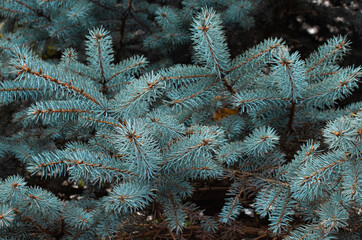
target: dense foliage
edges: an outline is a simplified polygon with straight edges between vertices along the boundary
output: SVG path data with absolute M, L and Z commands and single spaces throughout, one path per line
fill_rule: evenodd
M 361 162 L 362 142 L 362 114 L 360 101 L 341 108 L 336 103 L 350 96 L 357 87 L 362 68 L 353 66 L 341 67 L 340 62 L 351 47 L 347 37 L 336 35 L 304 59 L 281 38 L 268 38 L 234 58 L 230 52 L 224 31 L 224 24 L 238 28 L 251 27 L 261 1 L 183 1 L 179 8 L 147 2 L 86 0 L 80 1 L 0 1 L 0 13 L 8 19 L 13 19 L 18 26 L 0 40 L 1 66 L 0 99 L 3 105 L 24 102 L 12 120 L 23 125 L 16 133 L 0 139 L 0 154 L 15 154 L 31 175 L 63 180 L 84 189 L 71 200 L 44 188 L 27 184 L 24 176 L 14 175 L 0 181 L 0 235 L 2 239 L 89 239 L 128 238 L 141 239 L 154 238 L 184 239 L 186 235 L 200 239 L 233 238 L 238 220 L 253 208 L 258 217 L 268 219 L 269 230 L 264 237 L 280 236 L 289 239 L 356 239 L 360 237 L 362 194 Z M 146 48 L 155 49 L 166 56 L 179 46 L 191 43 L 192 64 L 171 64 L 172 59 L 166 58 L 151 63 L 143 56 L 136 55 L 122 60 L 116 54 L 125 39 L 136 39 Z M 208 216 L 192 199 L 202 183 L 212 188 L 212 183 L 228 187 L 222 208 L 216 216 Z M 310 139 L 296 145 L 297 150 L 290 155 L 285 146 L 302 132 L 297 129 L 315 130 L 318 125 L 323 136 L 322 140 Z M 51 48 L 63 48 L 60 59 L 46 59 Z M 150 32 L 146 37 L 138 39 L 137 31 Z M 126 19 L 133 28 L 127 36 Z M 104 190 L 101 196 L 96 192 Z

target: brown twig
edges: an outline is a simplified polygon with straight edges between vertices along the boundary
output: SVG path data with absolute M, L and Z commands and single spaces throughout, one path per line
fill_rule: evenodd
M 125 27 L 126 20 L 129 15 L 130 15 L 130 11 L 132 4 L 132 0 L 128 0 L 127 6 L 125 11 L 124 12 L 120 22 L 120 29 L 119 31 L 120 35 L 119 40 L 119 48 L 122 48 L 123 44 L 124 31 Z
M 172 239 L 175 240 L 176 240 L 176 239 L 172 231 L 170 230 L 172 229 L 169 229 L 167 224 L 165 220 L 162 215 L 161 213 L 160 215 L 159 215 L 162 220 L 166 226 L 171 235 Z

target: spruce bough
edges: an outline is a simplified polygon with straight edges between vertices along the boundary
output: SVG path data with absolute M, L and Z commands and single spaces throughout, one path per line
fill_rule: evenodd
M 255 211 L 262 217 L 268 217 L 270 233 L 293 239 L 320 239 L 338 237 L 358 237 L 358 231 L 352 225 L 356 218 L 355 213 L 362 206 L 361 153 L 362 116 L 360 103 L 352 104 L 342 109 L 335 108 L 336 102 L 350 95 L 357 86 L 361 72 L 360 67 L 341 67 L 337 64 L 348 51 L 350 43 L 342 36 L 332 38 L 304 60 L 297 52 L 292 53 L 282 39 L 268 39 L 231 60 L 220 17 L 212 8 L 202 8 L 193 19 L 191 26 L 191 38 L 194 48 L 194 65 L 178 65 L 153 71 L 144 56 L 137 56 L 115 63 L 111 36 L 103 27 L 90 30 L 86 43 L 87 64 L 78 61 L 76 50 L 69 48 L 64 50 L 61 60 L 56 64 L 41 59 L 31 50 L 3 40 L 0 47 L 9 60 L 11 65 L 10 76 L 15 71 L 16 79 L 1 82 L 1 100 L 5 104 L 20 100 L 35 101 L 31 106 L 17 113 L 15 120 L 24 124 L 24 130 L 1 142 L 1 153 L 13 153 L 26 165 L 29 173 L 47 178 L 64 176 L 73 182 L 84 182 L 89 189 L 76 200 L 63 201 L 53 193 L 39 187 L 28 186 L 21 176 L 12 176 L 0 182 L 0 236 L 5 239 L 16 238 L 25 239 L 34 238 L 95 239 L 116 237 L 128 232 L 131 236 L 142 228 L 136 225 L 143 221 L 146 226 L 162 223 L 169 232 L 170 238 L 179 238 L 190 226 L 196 226 L 197 231 L 205 236 L 216 234 L 220 226 L 232 224 L 244 210 L 246 194 L 253 190 Z M 217 218 L 204 215 L 197 205 L 186 201 L 194 194 L 196 181 L 226 178 L 230 183 L 224 205 Z M 323 131 L 325 148 L 320 142 L 309 139 L 291 159 L 286 159 L 282 146 L 288 135 L 293 134 L 295 128 L 306 123 L 317 123 L 327 121 Z M 91 190 L 108 187 L 110 191 L 106 196 L 96 198 Z M 58 149 L 55 144 L 58 140 L 67 141 L 63 148 Z M 152 211 L 156 219 L 147 220 L 142 217 Z M 301 218 L 297 225 L 293 224 L 297 215 Z M 146 227 L 142 230 L 153 231 Z

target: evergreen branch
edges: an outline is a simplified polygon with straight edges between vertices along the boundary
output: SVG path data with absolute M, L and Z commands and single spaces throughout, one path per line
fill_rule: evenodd
M 233 71 L 241 67 L 247 63 L 248 63 L 255 60 L 256 59 L 262 56 L 266 53 L 272 51 L 272 50 L 277 48 L 281 46 L 283 44 L 277 43 L 278 44 L 274 44 L 263 50 L 259 50 L 261 51 L 259 53 L 254 55 L 254 54 L 250 57 L 244 61 L 235 66 L 225 72 L 228 74 Z
M 71 163 L 77 165 L 82 165 L 91 167 L 96 168 L 100 168 L 113 171 L 120 173 L 129 175 L 134 176 L 138 176 L 138 174 L 131 172 L 127 170 L 124 170 L 108 166 L 104 165 L 101 163 L 98 164 L 86 162 L 83 160 L 78 160 L 64 159 L 64 163 L 65 162 Z M 46 167 L 45 165 L 43 166 L 39 165 L 38 167 Z M 57 162 L 53 164 L 60 164 Z
M 168 225 L 162 215 L 161 213 L 160 215 L 159 215 L 161 219 L 164 223 L 166 226 L 166 227 L 170 233 L 173 240 L 177 240 L 176 239 L 173 233 L 169 227 L 168 226 Z
M 149 86 L 142 91 L 138 93 L 134 96 L 133 96 L 131 100 L 130 100 L 125 104 L 119 107 L 122 108 L 120 109 L 128 107 L 134 102 L 141 98 L 141 97 L 147 93 L 147 90 L 149 90 L 153 88 L 154 86 L 155 85 L 151 85 Z M 154 82 L 157 84 L 158 82 L 159 81 Z
M 291 188 L 293 192 L 293 198 L 298 200 L 307 199 L 313 201 L 319 197 L 325 191 L 329 188 L 329 181 L 331 181 L 331 184 L 335 183 L 336 179 L 336 174 L 340 175 L 339 174 L 340 170 L 339 166 L 345 166 L 344 162 L 349 161 L 349 156 L 343 152 L 339 151 L 334 151 L 327 154 L 317 156 L 311 161 L 306 161 L 304 165 L 300 167 L 292 181 Z
M 179 15 L 175 9 L 167 6 L 158 7 L 155 13 L 156 15 L 155 19 L 157 23 L 163 30 L 164 33 L 165 31 L 173 29 L 179 32 L 181 23 L 179 16 Z
M 36 111 L 31 112 L 31 113 L 36 115 L 36 117 L 40 117 L 38 116 L 42 114 L 61 113 L 92 113 L 93 115 L 94 111 L 93 110 L 77 109 L 71 108 L 73 109 L 50 109 L 50 108 L 46 110 L 38 109 L 34 110 Z
M 116 73 L 115 73 L 106 80 L 108 81 L 117 76 L 120 74 L 121 74 L 131 69 L 136 68 L 139 66 L 143 65 L 143 64 L 147 62 L 143 60 L 145 59 L 140 59 L 140 61 L 133 64 L 129 66 L 128 66 L 121 70 Z
M 23 22 L 24 25 L 34 23 L 40 22 L 43 20 L 39 18 L 40 19 L 33 19 Z
M 313 95 L 305 97 L 303 100 L 304 101 L 315 98 L 320 96 L 327 95 L 330 93 L 332 93 L 338 90 L 343 85 L 339 85 L 341 86 L 338 86 L 334 88 L 329 89 L 325 91 L 317 93 Z
M 193 179 L 200 179 L 215 178 L 216 176 L 220 176 L 222 173 L 222 169 L 212 161 L 206 159 L 201 163 L 190 163 L 187 165 L 191 167 L 185 168 L 181 168 L 177 170 L 178 173 L 182 173 L 182 172 L 188 175 Z
M 20 147 L 16 146 L 13 146 L 11 147 L 22 153 L 26 158 L 30 159 L 31 157 L 29 154 Z
M 1 45 L 0 44 L 0 49 L 9 50 L 10 51 L 14 51 L 14 48 L 9 47 Z M 0 41 L 0 43 L 1 43 L 1 42 Z
M 308 237 L 308 235 L 312 234 L 314 229 L 312 229 L 299 238 L 297 239 L 300 240 L 304 239 Z M 316 227 L 315 229 L 317 229 Z
M 275 130 L 269 127 L 268 127 L 263 126 L 258 128 L 254 129 L 252 133 L 244 139 L 243 143 L 242 150 L 247 156 L 259 156 L 264 155 L 271 152 L 275 147 L 275 146 L 279 139 L 279 136 L 277 135 Z
M 324 237 L 326 233 L 325 228 L 322 224 L 312 224 L 314 225 L 309 225 L 300 227 L 292 232 L 291 232 L 290 236 L 287 237 L 286 240 L 297 240 L 310 239 L 314 239 Z
M 120 83 L 110 86 L 108 86 L 108 89 L 116 88 L 117 87 L 123 85 L 131 84 L 131 82 L 123 82 L 125 83 Z
M 161 146 L 170 144 L 170 142 L 174 141 L 181 138 L 186 135 L 184 126 L 181 124 L 179 122 L 176 118 L 160 110 L 155 110 L 148 114 L 147 113 L 147 118 L 151 121 L 149 121 L 152 129 L 155 136 L 160 136 L 159 138 L 159 142 Z
M 350 95 L 353 89 L 357 87 L 358 78 L 360 77 L 362 72 L 360 68 L 347 68 L 339 71 L 330 78 L 329 78 L 324 82 L 315 84 L 311 84 L 311 86 L 308 86 L 307 90 L 309 94 L 302 99 L 302 102 L 305 102 L 307 104 L 316 105 L 318 100 L 318 106 L 325 104 L 328 106 L 333 104 L 336 99 L 344 97 Z
M 94 229 L 94 227 L 96 227 L 99 223 L 99 221 L 94 221 L 94 222 L 89 228 L 83 229 L 76 234 L 75 233 L 72 237 L 73 240 L 76 240 L 80 238 L 81 236 L 82 235 L 88 231 L 92 229 Z
M 102 54 L 101 45 L 99 41 L 100 38 L 101 40 L 104 36 L 104 33 L 98 34 L 98 32 L 91 37 L 96 41 L 97 55 L 97 61 L 99 65 L 99 69 L 101 70 L 101 74 L 100 78 L 103 79 L 105 78 L 104 73 L 104 71 L 102 59 L 103 59 Z M 104 86 L 106 82 L 104 81 L 102 83 Z
M 280 169 L 279 168 L 281 167 L 278 165 L 274 166 L 264 166 L 256 168 L 251 170 L 251 172 L 257 172 L 263 170 Z
M 358 110 L 353 112 L 348 116 L 353 117 L 357 116 L 358 113 L 362 112 L 362 109 Z
M 170 156 L 171 157 L 167 159 L 160 165 L 163 166 L 164 166 L 168 164 L 173 161 L 176 161 L 178 156 L 182 158 L 187 156 L 188 155 L 189 155 L 196 150 L 202 148 L 208 140 L 205 140 L 205 143 L 201 143 L 195 146 L 189 147 L 180 152 L 177 153 L 177 154 Z
M 230 209 L 228 212 L 228 213 L 225 219 L 227 219 L 227 221 L 230 217 L 232 213 L 232 212 L 238 203 L 240 198 L 241 198 L 241 195 L 244 190 L 246 185 L 243 185 L 240 189 L 239 193 L 238 194 L 234 199 L 232 202 Z
M 136 123 L 134 121 L 125 123 L 124 128 L 118 128 L 117 131 L 119 135 L 116 141 L 116 146 L 120 153 L 128 153 L 128 161 L 134 162 L 134 168 L 137 173 L 142 177 L 149 180 L 156 177 L 157 173 L 159 170 L 159 164 L 161 160 L 161 153 L 159 148 L 153 137 L 148 129 L 146 124 L 140 124 L 140 122 Z
M 185 226 L 184 225 L 185 218 L 183 212 L 184 210 L 181 205 L 176 203 L 178 202 L 175 202 L 175 196 L 172 194 L 170 189 L 169 188 L 167 192 L 170 200 L 169 201 L 164 207 L 165 211 L 166 216 L 166 221 L 169 222 L 170 230 L 175 230 L 176 228 L 176 233 L 183 230 L 181 229 Z
M 127 107 L 131 105 L 129 104 L 131 104 L 139 99 L 149 91 L 157 86 L 157 84 L 161 81 L 157 80 L 152 83 L 148 84 L 148 86 L 141 91 L 139 91 L 136 95 L 132 97 L 132 99 L 128 101 L 129 102 L 124 105 L 123 105 L 120 107 L 121 109 Z
M 213 48 L 209 38 L 206 33 L 210 26 L 203 26 L 202 30 L 204 34 L 204 38 L 206 42 L 209 49 L 210 55 L 214 62 L 216 69 L 217 73 L 221 74 L 221 72 L 223 72 L 222 66 L 221 68 L 219 61 Z
M 190 99 L 194 98 L 195 97 L 196 97 L 204 92 L 205 92 L 216 84 L 219 80 L 217 78 L 217 80 L 211 83 L 211 85 L 209 85 L 202 89 L 202 90 L 195 93 L 182 99 L 173 100 L 172 102 L 173 106 L 174 104 L 178 104 Z
M 289 202 L 291 198 L 291 194 L 292 194 L 289 188 L 288 189 L 288 196 L 287 194 L 286 200 L 280 213 L 279 212 L 279 217 L 277 223 L 273 223 L 272 226 L 274 226 L 278 228 L 279 229 L 278 225 L 279 226 L 281 225 L 283 221 L 286 221 L 282 218 L 285 216 L 285 212 L 287 208 Z
M 39 169 L 45 168 L 51 166 L 58 165 L 63 163 L 67 160 L 61 160 L 59 161 L 46 163 L 42 163 L 38 165 L 33 168 L 35 171 Z
M 269 212 L 272 206 L 280 195 L 285 189 L 284 188 L 280 188 L 279 192 L 276 194 L 275 195 L 268 205 L 265 209 L 266 212 Z M 272 190 L 271 188 L 270 190 Z M 267 192 L 266 194 L 268 194 Z
M 221 23 L 219 15 L 215 13 L 214 9 L 208 9 L 204 8 L 200 14 L 196 16 L 192 25 L 192 30 L 193 34 L 192 39 L 194 43 L 194 47 L 198 58 L 206 67 L 211 69 L 216 72 L 218 77 L 222 78 L 225 74 L 226 69 L 228 68 L 230 55 L 227 48 L 226 41 L 225 37 L 222 31 Z
M 239 92 L 234 95 L 233 101 L 233 105 L 241 110 L 241 112 L 251 112 L 257 111 L 261 109 L 273 107 L 279 107 L 284 106 L 288 103 L 290 102 L 290 98 L 280 97 L 276 94 L 269 92 L 258 91 L 258 92 L 253 91 L 250 91 L 246 92 Z
M 144 113 L 149 109 L 151 103 L 157 99 L 162 93 L 164 87 L 164 83 L 160 79 L 160 74 L 155 75 L 152 71 L 152 73 L 141 76 L 141 78 L 131 83 L 128 88 L 122 91 L 115 96 L 114 103 L 112 107 L 117 114 L 125 118 L 140 116 Z M 134 108 L 138 108 L 138 112 L 133 112 Z
M 0 10 L 6 11 L 8 12 L 20 14 L 24 15 L 37 16 L 28 12 L 25 12 L 13 9 L 5 8 L 1 6 L 0 5 Z
M 333 71 L 331 72 L 325 72 L 313 74 L 311 74 L 307 75 L 311 78 L 314 78 L 320 76 L 327 76 L 334 75 L 340 72 L 338 71 Z
M 167 92 L 173 92 L 173 90 L 180 90 L 180 88 L 184 87 L 188 88 L 191 84 L 202 85 L 202 82 L 209 80 L 209 81 L 214 80 L 211 78 L 217 78 L 217 74 L 209 74 L 210 70 L 204 67 L 201 67 L 189 65 L 177 65 L 174 67 L 172 67 L 166 70 L 160 71 L 161 81 L 166 81 Z
M 295 114 L 296 105 L 303 96 L 303 92 L 304 92 L 307 85 L 306 78 L 304 73 L 305 67 L 304 61 L 300 61 L 298 53 L 294 53 L 290 55 L 287 50 L 282 49 L 276 53 L 274 61 L 277 65 L 272 67 L 273 76 L 281 80 L 277 87 L 281 90 L 280 94 L 284 96 L 285 94 L 289 99 L 291 105 L 289 117 L 287 125 L 287 129 L 290 133 L 292 130 L 292 126 Z
M 242 178 L 244 178 L 246 176 L 251 176 L 264 181 L 274 184 L 286 186 L 289 186 L 289 184 L 285 182 L 279 181 L 272 179 L 267 178 L 259 176 L 259 174 L 258 173 L 248 172 L 237 170 L 227 169 L 225 170 L 229 172 L 233 174 L 231 175 L 236 175 Z
M 115 127 L 119 127 L 120 128 L 124 127 L 124 125 L 115 123 L 113 122 L 108 121 L 100 119 L 98 119 L 90 117 L 84 117 L 86 116 L 82 117 L 85 120 L 87 120 L 100 123 L 108 125 Z
M 205 132 L 200 131 L 196 131 L 190 130 L 186 132 L 187 135 L 200 134 L 200 135 L 204 133 Z M 216 131 L 210 131 L 209 133 L 216 136 L 217 135 L 221 134 L 220 133 Z
M 97 142 L 96 141 L 95 145 L 100 147 L 104 150 L 109 153 L 110 156 L 114 157 L 113 152 L 113 151 L 109 149 L 105 146 Z M 123 156 L 125 156 L 124 154 Z
M 55 36 L 59 33 L 70 28 L 77 27 L 75 26 L 79 26 L 82 24 L 78 23 L 74 23 L 76 24 L 72 24 L 61 28 L 55 31 L 54 32 L 52 35 L 53 36 Z
M 214 170 L 215 168 L 215 176 L 218 175 L 219 168 L 216 164 L 209 160 L 211 157 L 211 152 L 214 152 L 216 147 L 223 142 L 224 138 L 223 137 L 224 132 L 220 129 L 215 127 L 211 128 L 204 126 L 206 127 L 199 127 L 194 130 L 199 131 L 201 130 L 201 134 L 193 134 L 190 136 L 177 142 L 172 146 L 170 150 L 161 164 L 164 170 L 168 171 L 172 169 L 176 170 L 185 168 L 185 166 L 192 167 L 204 167 L 208 167 L 211 165 Z M 193 159 L 196 155 L 199 158 L 206 159 L 201 163 L 195 162 Z M 198 176 L 195 172 L 195 177 Z M 212 133 L 216 131 L 216 134 Z
M 114 67 L 114 51 L 112 47 L 112 41 L 108 31 L 101 27 L 102 28 L 97 28 L 89 32 L 91 33 L 87 36 L 86 49 L 87 59 L 91 68 L 95 70 L 98 81 L 101 85 L 101 91 L 105 96 L 108 90 L 106 85 L 107 83 L 106 79 L 110 73 L 109 70 Z
M 358 185 L 360 180 L 359 181 L 359 177 L 358 173 L 359 173 L 356 165 L 354 163 L 353 165 L 353 169 L 354 175 L 353 180 L 354 178 L 353 183 L 351 189 L 351 196 L 354 197 L 358 190 L 358 186 L 356 185 Z
M 139 182 L 128 182 L 126 183 L 122 183 L 115 186 L 108 196 L 104 197 L 101 202 L 104 209 L 107 214 L 131 214 L 142 209 L 148 205 L 151 200 L 153 200 L 155 195 L 148 184 L 142 184 Z
M 194 113 L 195 112 L 191 112 L 189 113 L 182 119 L 180 121 L 181 124 L 184 124 L 186 120 L 188 120 Z
M 241 89 L 246 89 L 247 86 L 252 83 L 256 81 L 255 80 L 259 79 L 259 77 L 262 77 L 262 73 L 260 71 L 260 73 L 255 75 L 251 78 L 248 78 L 247 81 L 246 81 L 240 86 L 238 86 L 238 89 L 243 90 Z M 234 80 L 233 83 L 234 84 L 236 80 Z M 245 75 L 244 73 L 242 76 Z
M 37 122 L 40 118 L 44 124 L 47 124 L 57 122 L 79 120 L 82 115 L 86 114 L 91 116 L 96 115 L 98 110 L 95 104 L 91 103 L 91 104 L 87 101 L 78 100 L 74 101 L 64 100 L 66 101 L 50 101 L 38 102 L 27 109 L 26 113 L 26 117 L 28 120 Z
M 94 77 L 89 75 L 87 75 L 81 72 L 73 70 L 72 72 L 80 76 L 88 78 L 94 81 L 95 82 L 96 82 L 98 81 L 99 80 Z
M 190 167 L 188 168 L 180 169 L 180 171 L 184 171 L 195 170 L 215 170 L 210 167 Z
M 163 77 L 159 80 L 165 80 L 176 79 L 180 79 L 195 78 L 201 78 L 214 77 L 218 76 L 215 74 L 206 74 L 202 75 L 195 75 L 179 76 L 175 76 Z
M 336 45 L 335 44 L 335 48 L 327 54 L 325 54 L 325 56 L 317 62 L 315 63 L 308 69 L 306 71 L 307 74 L 313 70 L 318 66 L 320 65 L 330 57 L 332 56 L 339 51 L 341 51 L 345 46 L 345 45 L 349 43 L 347 41 L 343 41 Z
M 344 158 L 329 164 L 319 169 L 310 175 L 306 176 L 304 176 L 304 180 L 300 183 L 303 184 L 307 181 L 309 181 L 309 180 L 317 175 L 318 175 L 323 172 L 329 170 L 329 169 L 334 167 L 335 165 L 339 164 L 348 160 L 348 158 Z
M 258 179 L 274 184 L 277 184 L 285 186 L 289 186 L 289 184 L 288 183 L 275 180 L 262 177 L 252 173 L 249 174 L 245 172 L 243 172 L 243 174 L 248 175 L 250 175 Z
M 18 75 L 24 72 L 40 77 L 46 80 L 54 83 L 60 86 L 62 86 L 79 94 L 90 100 L 100 106 L 102 105 L 96 100 L 96 99 L 85 92 L 84 91 L 83 89 L 80 89 L 72 85 L 71 86 L 71 82 L 67 83 L 61 81 L 55 78 L 48 75 L 42 73 L 41 68 L 39 72 L 32 70 L 28 67 L 24 66 L 20 67 L 16 66 L 16 70 L 17 68 L 19 70 Z
M 22 216 L 21 212 L 16 208 L 13 208 L 14 213 L 20 217 L 22 222 L 23 221 L 24 221 L 28 222 L 36 227 L 39 231 L 44 233 L 48 235 L 49 236 L 53 237 L 58 235 L 59 233 L 54 231 L 50 231 L 49 229 L 44 228 L 39 224 L 32 218 L 28 216 Z
M 13 88 L 2 88 L 1 87 L 0 92 L 12 92 L 20 94 L 22 92 L 32 92 L 39 93 L 44 89 L 39 88 L 35 88 L 27 87 L 29 88 L 23 87 L 15 87 Z M 13 99 L 16 99 L 16 96 L 12 96 Z
M 107 155 L 103 154 L 98 154 L 95 152 L 80 149 L 68 149 L 68 150 L 53 152 L 46 152 L 33 157 L 30 165 L 29 166 L 29 170 L 34 174 L 42 171 L 42 175 L 46 177 L 50 174 L 54 176 L 58 175 L 63 176 L 67 170 L 75 181 L 76 180 L 89 175 L 92 170 L 94 176 L 88 178 L 88 180 L 93 181 L 108 182 L 112 181 L 114 177 L 118 178 L 128 176 L 132 177 L 140 175 L 128 170 L 121 169 L 120 167 L 126 168 L 126 166 L 122 166 L 118 161 L 118 159 L 113 159 Z
M 51 22 L 51 21 L 50 17 L 49 17 L 45 15 L 44 14 L 42 10 L 37 10 L 31 7 L 27 4 L 23 3 L 22 1 L 16 0 L 15 0 L 18 4 L 22 5 L 30 10 L 35 13 L 38 17 L 42 17 L 44 18 L 50 22 Z
M 181 130 L 180 132 L 179 129 L 177 129 L 171 126 L 166 123 L 160 121 L 160 118 L 154 119 L 156 118 L 149 117 L 151 121 L 157 124 L 159 124 L 166 128 L 167 128 L 176 133 L 181 135 L 185 135 L 184 134 Z
M 250 99 L 240 100 L 235 103 L 244 103 L 256 101 L 260 101 L 273 100 L 279 100 L 286 101 L 290 100 L 288 98 L 278 97 L 268 97 L 264 98 L 256 98 Z

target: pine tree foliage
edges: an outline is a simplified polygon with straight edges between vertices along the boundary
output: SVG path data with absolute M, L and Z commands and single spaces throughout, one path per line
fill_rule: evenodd
M 44 55 L 50 57 L 65 47 L 74 46 L 82 40 L 87 31 L 98 24 L 105 26 L 113 33 L 119 31 L 119 22 L 121 22 L 121 31 L 126 24 L 134 30 L 128 34 L 121 32 L 119 38 L 127 38 L 127 41 L 134 41 L 138 30 L 152 33 L 144 38 L 144 46 L 166 52 L 162 46 L 168 45 L 170 50 L 183 44 L 190 42 L 189 26 L 195 14 L 203 7 L 212 7 L 224 13 L 220 15 L 224 21 L 231 25 L 238 25 L 246 30 L 254 25 L 254 15 L 260 4 L 260 1 L 242 0 L 204 1 L 186 0 L 182 1 L 182 8 L 178 9 L 147 1 L 130 1 L 126 0 L 120 1 L 112 0 L 108 1 L 96 0 L 67 1 L 53 0 L 40 1 L 34 0 L 28 1 L 22 0 L 4 0 L 0 6 L 0 16 L 17 20 L 22 32 L 6 33 L 5 37 L 21 44 L 32 46 L 40 51 L 44 45 L 47 49 Z M 155 20 L 157 26 L 153 25 L 149 20 L 150 16 Z M 17 28 L 12 26 L 9 28 Z
M 85 40 L 85 61 L 80 60 L 75 49 L 65 47 L 60 62 L 45 61 L 24 44 L 24 39 L 0 41 L 0 49 L 9 61 L 9 67 L 1 69 L 5 76 L 13 76 L 1 82 L 0 99 L 4 105 L 16 101 L 28 101 L 32 104 L 16 114 L 15 120 L 24 126 L 23 131 L 1 140 L 0 151 L 13 154 L 25 164 L 28 172 L 46 178 L 63 177 L 74 183 L 82 182 L 91 189 L 107 189 L 107 195 L 98 197 L 84 191 L 77 200 L 66 201 L 43 188 L 28 185 L 22 176 L 10 176 L 0 182 L 0 236 L 6 239 L 53 238 L 76 239 L 100 239 L 113 238 L 122 233 L 134 234 L 141 218 L 152 211 L 159 224 L 166 228 L 173 239 L 181 238 L 183 233 L 193 225 L 211 234 L 223 226 L 236 221 L 247 205 L 246 198 L 251 194 L 255 196 L 254 207 L 259 216 L 269 218 L 269 232 L 292 239 L 329 239 L 345 234 L 360 234 L 351 230 L 352 212 L 362 206 L 361 150 L 362 112 L 359 103 L 335 110 L 336 101 L 347 97 L 357 88 L 361 72 L 361 67 L 342 67 L 337 64 L 349 50 L 350 43 L 345 37 L 339 36 L 329 40 L 305 60 L 296 52 L 292 53 L 282 39 L 268 39 L 232 59 L 230 55 L 223 30 L 223 21 L 239 22 L 244 16 L 237 10 L 243 8 L 249 14 L 254 6 L 252 1 L 211 1 L 209 5 L 201 1 L 183 1 L 182 11 L 141 2 L 138 7 L 154 13 L 157 25 L 162 29 L 161 36 L 151 35 L 145 44 L 155 47 L 177 44 L 191 38 L 194 48 L 195 64 L 179 65 L 151 70 L 144 56 L 135 56 L 116 63 L 111 34 L 103 27 L 91 28 L 102 21 L 92 16 L 95 10 L 97 15 L 116 5 L 116 1 L 26 1 L 1 2 L 0 11 L 4 16 L 16 18 L 30 33 L 40 29 L 36 37 L 53 35 L 60 39 L 68 39 L 69 46 L 81 34 L 84 27 L 91 29 Z M 230 184 L 224 204 L 217 218 L 204 215 L 197 205 L 187 201 L 197 189 L 195 183 L 209 180 L 227 180 Z M 323 130 L 324 143 L 308 140 L 291 160 L 286 159 L 283 147 L 285 132 L 292 132 L 295 126 L 329 120 Z M 127 15 L 130 8 L 124 0 L 120 6 Z M 229 7 L 222 14 L 215 10 L 219 5 Z M 109 10 L 111 17 L 119 13 L 118 9 Z M 297 214 L 300 218 L 297 227 L 293 225 Z M 57 147 L 58 140 L 66 142 L 61 148 Z M 172 39 L 178 34 L 188 36 Z M 186 24 L 190 32 L 184 30 Z
M 202 9 L 202 13 L 195 19 L 192 25 L 193 35 L 192 39 L 195 47 L 194 47 L 196 54 L 197 61 L 209 69 L 213 69 L 213 72 L 217 73 L 219 76 L 224 75 L 224 71 L 228 69 L 229 57 L 228 51 L 225 38 L 223 35 L 221 27 L 221 22 L 219 16 L 214 11 L 207 9 Z
M 241 1 L 235 0 L 207 1 L 183 0 L 181 9 L 176 9 L 168 6 L 156 7 L 154 11 L 155 18 L 158 28 L 154 28 L 154 33 L 144 39 L 144 47 L 159 49 L 163 52 L 165 52 L 164 45 L 169 46 L 169 50 L 171 50 L 178 46 L 190 42 L 196 35 L 192 35 L 190 40 L 189 27 L 192 23 L 196 24 L 197 19 L 193 20 L 193 16 L 203 8 L 204 13 L 208 14 L 207 8 L 215 9 L 222 14 L 214 15 L 210 12 L 210 17 L 209 21 L 205 18 L 205 28 L 210 24 L 215 26 L 219 25 L 221 18 L 223 22 L 229 25 L 236 25 L 244 29 L 248 29 L 254 25 L 254 20 L 253 16 L 261 4 L 261 1 L 255 1 L 245 0 Z M 215 43 L 219 41 L 224 41 L 220 36 Z M 220 20 L 210 20 L 211 19 L 215 17 Z M 219 31 L 211 28 L 211 31 Z M 197 43 L 201 44 L 204 42 L 199 42 Z

